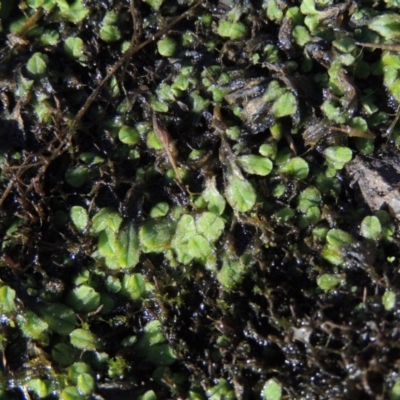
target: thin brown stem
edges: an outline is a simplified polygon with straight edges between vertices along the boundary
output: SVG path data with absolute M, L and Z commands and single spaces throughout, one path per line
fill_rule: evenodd
M 196 4 L 180 16 L 175 19 L 165 27 L 161 29 L 157 32 L 150 38 L 136 46 L 131 43 L 130 48 L 126 52 L 111 68 L 109 72 L 106 77 L 102 80 L 98 86 L 87 99 L 84 104 L 76 115 L 73 128 L 76 128 L 81 120 L 88 110 L 91 105 L 100 93 L 103 88 L 108 81 L 112 78 L 121 66 L 126 62 L 135 54 L 141 50 L 149 44 L 153 42 L 169 31 L 173 27 L 188 16 L 193 10 L 201 4 L 203 0 L 199 0 Z

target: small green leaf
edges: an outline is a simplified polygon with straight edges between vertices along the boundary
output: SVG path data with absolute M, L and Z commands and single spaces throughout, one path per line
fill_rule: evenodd
M 65 335 L 70 333 L 74 328 L 76 324 L 76 318 L 75 314 L 73 310 L 61 304 L 51 304 L 40 308 L 39 312 L 43 319 L 48 324 L 50 329 L 57 333 Z
M 317 283 L 321 290 L 328 291 L 333 289 L 340 283 L 340 279 L 336 276 L 331 274 L 323 274 L 317 279 Z
M 281 21 L 282 17 L 283 17 L 283 13 L 279 6 L 280 3 L 278 3 L 274 0 L 270 0 L 272 1 L 268 1 L 267 10 L 267 15 L 270 20 L 275 21 Z
M 142 274 L 137 273 L 130 275 L 125 274 L 122 283 L 122 289 L 123 293 L 129 297 L 134 300 L 141 300 L 145 298 L 146 291 L 146 287 L 144 278 Z
M 271 195 L 275 197 L 280 197 L 284 195 L 286 190 L 286 186 L 283 184 L 278 184 L 274 186 L 273 186 L 271 190 Z
M 305 217 L 307 221 L 307 225 L 302 228 L 305 228 L 312 224 L 314 225 L 318 223 L 321 217 L 321 212 L 319 208 L 314 206 L 307 209 Z
M 342 52 L 347 53 L 352 52 L 355 48 L 356 50 L 356 43 L 355 39 L 349 36 L 343 36 L 333 41 L 332 44 L 334 47 Z
M 383 210 L 380 210 L 375 213 L 375 216 L 378 218 L 382 228 L 382 237 L 388 238 L 392 237 L 396 230 L 395 225 L 393 222 L 392 218 L 390 217 L 389 213 Z
M 157 203 L 150 211 L 150 216 L 153 218 L 157 218 L 165 216 L 168 213 L 169 209 L 169 204 L 165 202 L 159 202 L 161 203 Z
M 293 38 L 298 45 L 302 47 L 306 44 L 311 41 L 311 37 L 306 27 L 302 25 L 296 25 L 293 31 Z
M 193 91 L 189 94 L 189 100 L 188 98 L 190 109 L 195 113 L 200 113 L 205 110 L 208 106 L 210 102 L 210 101 L 200 96 L 200 92 L 197 90 Z
M 335 167 L 335 169 L 341 169 L 345 163 L 349 162 L 352 158 L 352 152 L 348 147 L 338 146 L 333 146 L 326 148 L 324 151 L 324 155 L 328 164 L 331 166 Z M 336 168 L 339 167 L 341 168 Z
M 86 183 L 89 178 L 89 169 L 85 166 L 79 166 L 75 168 L 67 170 L 66 174 L 65 175 L 66 181 L 72 186 L 78 188 L 82 186 Z
M 95 310 L 99 307 L 100 303 L 100 295 L 91 287 L 86 285 L 82 285 L 76 288 L 75 288 L 68 294 L 67 299 L 67 304 L 74 308 L 78 312 L 90 312 Z
M 165 1 L 163 0 L 144 0 L 144 2 L 148 4 L 154 11 L 158 11 L 163 3 Z
M 390 311 L 393 310 L 396 304 L 396 294 L 392 291 L 387 289 L 382 297 L 382 303 L 386 311 Z
M 116 247 L 115 243 L 117 239 L 117 234 L 109 230 L 105 230 L 100 233 L 98 237 L 98 254 L 106 259 L 106 263 L 109 268 L 118 269 L 118 264 L 115 255 Z
M 177 43 L 175 39 L 167 36 L 157 42 L 157 47 L 159 54 L 165 57 L 169 57 L 173 56 L 177 48 Z
M 16 91 L 16 95 L 21 98 L 26 96 L 32 88 L 34 83 L 34 80 L 29 80 L 25 78 L 21 75 L 17 80 L 18 85 Z
M 231 140 L 237 141 L 240 137 L 241 135 L 241 131 L 239 126 L 234 126 L 227 129 L 226 128 L 226 133 L 227 137 Z
M 152 97 L 149 102 L 151 107 L 154 112 L 167 113 L 169 109 L 169 105 L 164 102 L 158 100 Z M 153 132 L 154 135 L 154 132 L 152 131 L 149 133 Z M 161 147 L 158 148 L 162 148 L 162 145 Z
M 95 388 L 95 382 L 93 378 L 90 374 L 86 373 L 83 373 L 78 375 L 77 382 L 77 388 L 79 392 L 87 396 L 94 392 Z
M 139 260 L 139 236 L 136 228 L 133 223 L 125 223 L 117 233 L 110 230 L 102 231 L 99 237 L 98 248 L 99 252 L 106 260 L 106 264 L 110 269 L 130 268 L 135 267 Z
M 82 56 L 84 48 L 84 44 L 82 39 L 78 37 L 70 37 L 65 40 L 64 45 L 64 50 L 68 56 L 74 59 L 78 59 Z
M 173 240 L 173 244 L 172 245 L 174 246 L 179 243 L 187 241 L 190 237 L 193 237 L 196 233 L 196 228 L 194 219 L 191 215 L 185 214 L 179 220 L 175 233 Z
M 307 15 L 311 15 L 316 14 L 318 13 L 315 7 L 315 0 L 305 0 L 301 2 L 301 4 L 300 9 L 303 14 Z
M 177 89 L 181 91 L 185 91 L 188 89 L 189 85 L 189 77 L 185 75 L 178 75 L 175 79 L 175 80 L 172 86 L 172 90 Z
M 154 252 L 157 253 L 161 253 L 165 251 L 170 247 L 170 243 L 173 235 L 176 224 L 171 219 L 167 217 L 168 218 L 156 219 L 151 219 L 145 222 L 141 227 L 139 233 L 139 237 L 141 245 L 143 252 L 148 253 Z M 163 203 L 166 204 L 168 207 L 168 203 Z
M 114 75 L 110 80 L 107 86 L 107 90 L 110 95 L 114 98 L 118 97 L 120 94 L 120 87 L 119 87 L 117 78 Z M 122 105 L 121 106 L 122 108 Z
M 374 141 L 370 139 L 360 138 L 356 138 L 355 140 L 357 149 L 362 153 L 366 155 L 371 154 L 374 150 L 375 149 L 374 145 Z
M 153 363 L 156 365 L 170 365 L 177 359 L 169 345 L 165 343 L 165 338 L 161 330 L 161 325 L 158 320 L 148 322 L 144 329 L 144 333 L 134 347 L 135 352 L 136 352 L 143 357 L 145 357 L 146 361 Z
M 224 288 L 224 289 L 228 291 L 233 290 L 236 285 L 241 283 L 243 279 L 243 276 L 246 270 L 243 264 L 238 260 L 234 260 L 224 254 L 222 268 L 217 274 L 217 278 L 220 283 Z
M 265 384 L 263 388 L 263 392 L 262 393 L 265 400 L 280 400 L 282 396 L 282 390 L 281 386 L 277 381 L 273 379 L 269 379 Z
M 286 147 L 285 147 L 279 151 L 278 152 L 275 160 L 276 164 L 283 164 L 287 162 L 291 159 L 292 155 L 290 148 Z
M 104 230 L 108 229 L 114 232 L 117 232 L 122 222 L 122 218 L 116 209 L 107 207 L 102 209 L 92 218 L 92 234 L 96 234 Z
M 60 400 L 85 400 L 86 398 L 87 397 L 83 394 L 79 393 L 78 389 L 74 386 L 67 386 L 61 391 L 60 396 Z
M 59 39 L 59 34 L 57 31 L 53 30 L 45 30 L 41 36 L 40 38 L 41 42 L 44 46 L 55 46 L 57 43 Z
M 217 85 L 210 85 L 207 90 L 212 93 L 214 103 L 215 102 L 221 102 L 224 98 L 228 91 L 228 89 L 226 89 Z
M 291 116 L 295 114 L 297 110 L 297 102 L 296 98 L 292 93 L 287 91 L 274 102 L 271 110 L 273 115 L 277 118 L 279 118 L 287 116 Z
M 383 68 L 384 76 L 384 82 L 387 87 L 391 87 L 395 82 L 398 76 L 398 71 L 396 68 L 388 66 L 387 66 Z
M 115 276 L 113 276 L 109 275 L 106 280 L 105 283 L 106 286 L 109 292 L 110 291 L 112 293 L 117 293 L 121 290 L 122 286 L 121 281 Z
M 325 224 L 321 224 L 319 225 L 313 229 L 313 237 L 315 241 L 324 241 L 329 230 L 329 229 Z
M 252 185 L 242 176 L 240 176 L 236 173 L 232 173 L 230 177 L 228 177 L 228 183 L 225 192 L 226 198 L 228 202 L 234 210 L 241 212 L 245 212 L 250 210 L 254 205 L 256 201 L 256 193 Z
M 149 131 L 149 133 L 148 131 L 146 143 L 147 141 L 147 146 L 151 149 L 160 150 L 163 148 L 162 144 L 153 130 Z
M 339 247 L 331 245 L 328 242 L 323 248 L 321 252 L 322 257 L 326 260 L 330 262 L 332 264 L 336 266 L 340 266 L 344 263 L 345 259 L 344 253 L 342 251 Z
M 193 255 L 189 253 L 188 244 L 189 240 L 185 242 L 179 243 L 179 245 L 175 247 L 173 247 L 174 253 L 176 256 L 176 262 L 173 258 L 173 263 L 170 265 L 176 267 L 179 263 L 184 265 L 188 265 L 193 261 L 194 257 Z M 198 259 L 199 262 L 200 260 L 203 264 L 207 261 Z M 170 258 L 174 257 L 172 253 L 169 257 Z
M 215 242 L 219 238 L 223 231 L 225 226 L 224 220 L 213 213 L 209 212 L 203 212 L 196 220 L 196 229 L 198 233 L 202 235 L 210 242 Z
M 73 206 L 70 211 L 70 216 L 73 223 L 79 232 L 84 232 L 87 227 L 89 219 L 88 216 L 87 212 L 83 207 L 79 206 Z
M 165 82 L 164 82 L 159 85 L 158 86 L 156 91 L 158 100 L 162 101 L 166 101 L 166 102 L 175 100 L 175 93 L 181 94 L 179 90 L 178 89 L 172 90 L 171 86 L 166 84 Z
M 90 166 L 100 164 L 104 162 L 104 158 L 100 156 L 95 153 L 89 152 L 82 152 L 81 154 L 80 152 L 79 159 L 81 160 L 86 164 Z
M 400 15 L 397 13 L 387 13 L 389 14 L 384 14 L 374 17 L 368 25 L 369 29 L 370 29 L 378 33 L 386 39 L 394 40 L 400 36 Z
M 321 109 L 328 119 L 339 124 L 343 124 L 347 122 L 348 117 L 346 113 L 331 100 L 330 99 L 324 101 L 321 107 Z
M 17 318 L 17 322 L 19 327 L 25 336 L 32 339 L 40 339 L 42 333 L 48 329 L 48 324 L 37 316 L 34 312 L 28 310 L 24 313 L 18 314 Z
M 380 238 L 382 233 L 382 228 L 379 219 L 375 216 L 368 216 L 363 219 L 363 220 L 361 224 L 360 232 L 362 236 L 368 239 L 372 239 L 375 240 Z
M 208 400 L 232 400 L 236 399 L 236 397 L 234 391 L 228 382 L 224 379 L 220 379 L 217 384 L 208 390 L 207 391 Z
M 11 313 L 15 311 L 15 304 L 14 300 L 16 295 L 16 293 L 13 289 L 8 286 L 3 286 L 1 287 L 0 288 L 0 308 L 1 312 L 7 314 Z
M 176 357 L 170 345 L 166 344 L 158 344 L 160 345 L 151 346 L 147 351 L 144 356 L 145 356 L 145 361 L 153 364 L 159 366 L 165 366 L 170 365 L 174 363 L 176 359 Z
M 205 262 L 212 252 L 212 249 L 209 242 L 201 235 L 196 235 L 194 236 L 188 240 L 187 247 L 187 253 L 191 258 L 195 258 L 201 260 Z
M 243 39 L 247 34 L 247 28 L 245 24 L 238 22 L 233 22 L 222 19 L 219 21 L 218 28 L 218 34 L 222 37 L 227 37 L 231 39 L 232 40 Z
M 114 10 L 110 10 L 106 12 L 103 18 L 102 23 L 103 26 L 110 25 L 114 25 L 118 23 L 118 15 Z
M 297 202 L 298 204 L 297 209 L 302 212 L 306 212 L 310 207 L 319 207 L 321 200 L 322 202 L 322 198 L 321 194 L 317 188 L 310 186 L 299 194 L 297 198 Z
M 280 98 L 286 91 L 284 88 L 282 88 L 279 82 L 275 80 L 274 80 L 269 83 L 266 93 L 263 95 L 263 99 L 265 102 L 269 102 L 274 101 Z
M 289 207 L 284 207 L 276 213 L 275 213 L 273 217 L 277 220 L 278 223 L 284 223 L 289 222 L 290 219 L 294 217 L 296 211 Z
M 48 124 L 51 123 L 52 119 L 52 108 L 50 102 L 46 101 L 47 100 L 44 100 L 40 101 L 34 102 L 34 111 L 36 114 L 39 122 Z
M 27 16 L 21 16 L 21 17 L 14 19 L 9 25 L 9 29 L 12 34 L 19 34 L 22 30 L 22 29 L 25 25 L 26 22 L 28 18 Z M 0 12 L 1 14 L 1 10 L 0 8 Z M 10 2 L 5 3 L 6 4 Z
M 74 349 L 72 348 L 68 345 L 64 343 L 57 343 L 52 349 L 51 351 L 52 359 L 62 367 L 66 367 L 72 364 L 75 360 L 75 358 Z
M 138 400 L 157 400 L 157 397 L 154 391 L 153 390 L 149 390 L 144 394 L 143 395 L 138 397 Z
M 304 20 L 304 24 L 312 34 L 313 33 L 315 32 L 320 22 L 320 19 L 318 14 L 316 15 L 307 15 Z
M 179 220 L 174 236 L 171 243 L 171 247 L 175 252 L 177 254 L 177 258 L 179 262 L 184 264 L 188 264 L 192 261 L 193 257 L 188 254 L 188 241 L 196 235 L 196 231 L 195 222 L 193 217 L 189 215 L 183 215 Z
M 43 77 L 46 73 L 47 70 L 48 56 L 39 52 L 35 52 L 28 61 L 26 67 L 29 74 L 32 78 L 39 78 Z
M 321 253 L 322 257 L 331 263 L 336 266 L 341 266 L 346 260 L 346 249 L 349 245 L 357 243 L 351 235 L 344 231 L 339 229 L 332 229 L 327 232 L 326 239 L 326 244 L 323 248 Z
M 355 243 L 355 241 L 353 237 L 348 233 L 340 229 L 331 229 L 327 234 L 327 235 L 326 239 L 329 244 L 333 246 L 338 247 L 344 246 Z
M 274 140 L 274 142 L 266 144 L 261 145 L 259 149 L 259 152 L 262 156 L 267 157 L 272 159 L 276 159 L 275 158 L 277 154 L 277 144 Z
M 99 346 L 98 340 L 96 335 L 89 331 L 84 329 L 76 329 L 70 333 L 70 340 L 72 345 L 77 348 L 81 350 L 96 350 Z
M 81 0 L 75 0 L 69 5 L 67 1 L 61 0 L 57 0 L 58 5 L 61 11 L 61 15 L 67 19 L 74 24 L 78 24 L 82 22 L 85 17 L 89 14 L 89 10 L 85 8 Z
M 262 176 L 266 176 L 272 171 L 273 165 L 271 161 L 267 158 L 261 156 L 253 155 L 244 155 L 236 158 L 238 163 L 246 172 L 250 174 L 254 174 Z
M 165 338 L 162 332 L 161 328 L 161 324 L 158 320 L 154 320 L 147 323 L 144 329 L 144 335 L 140 338 L 136 348 L 145 349 L 149 347 L 157 344 L 161 344 L 165 342 Z
M 140 142 L 140 135 L 136 128 L 127 126 L 122 126 L 118 134 L 119 139 L 122 143 L 130 145 L 134 145 Z
M 47 384 L 44 380 L 38 378 L 34 378 L 34 379 L 29 380 L 26 385 L 27 385 L 28 389 L 32 390 L 39 398 L 44 398 L 48 396 L 49 394 L 49 386 L 51 385 Z
M 207 178 L 205 183 L 206 187 L 202 194 L 202 196 L 207 203 L 207 207 L 209 211 L 217 215 L 221 215 L 224 211 L 226 204 L 224 197 L 218 192 L 216 185 L 216 180 L 215 176 L 210 177 L 212 178 Z
M 300 157 L 295 157 L 290 159 L 279 168 L 279 172 L 284 174 L 289 175 L 299 180 L 303 180 L 307 177 L 309 172 L 309 168 L 308 164 L 305 160 Z
M 208 267 L 212 268 L 216 261 L 212 244 L 216 241 L 221 234 L 224 228 L 224 220 L 215 214 L 210 212 L 206 212 L 201 215 L 194 221 L 193 217 L 189 215 L 183 215 L 180 219 L 175 234 L 171 243 L 171 247 L 175 252 L 177 256 L 177 260 L 181 263 L 187 265 L 194 259 L 200 261 Z
M 105 25 L 101 27 L 99 34 L 100 38 L 104 41 L 108 43 L 111 43 L 120 40 L 122 36 L 120 31 L 118 27 L 113 25 Z
M 392 52 L 385 52 L 382 54 L 381 61 L 382 65 L 385 71 L 387 67 L 391 67 L 391 68 L 396 70 L 400 70 L 400 59 L 399 55 Z
M 360 117 L 354 117 L 349 122 L 349 126 L 350 126 L 356 130 L 361 132 L 365 132 L 368 131 L 368 125 L 365 119 Z
M 77 382 L 79 375 L 85 373 L 89 374 L 93 376 L 94 373 L 90 365 L 84 362 L 79 361 L 70 366 L 68 370 L 68 378 L 72 383 L 77 384 Z
M 42 7 L 46 12 L 50 11 L 56 6 L 57 0 L 45 0 L 43 4 L 42 3 Z

